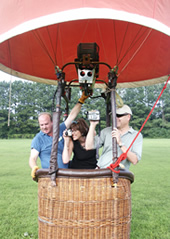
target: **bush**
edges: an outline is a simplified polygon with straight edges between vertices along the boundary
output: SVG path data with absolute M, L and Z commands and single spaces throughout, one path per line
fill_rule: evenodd
M 15 134 L 11 135 L 8 135 L 8 139 L 31 139 L 36 135 L 32 134 Z
M 146 132 L 148 133 L 147 136 L 149 138 L 170 138 L 170 131 L 169 129 L 161 128 L 151 128 Z

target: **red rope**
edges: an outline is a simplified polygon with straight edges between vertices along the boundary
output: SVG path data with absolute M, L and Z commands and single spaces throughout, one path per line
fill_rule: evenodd
M 112 170 L 113 172 L 117 173 L 121 172 L 119 171 L 121 170 L 117 171 L 114 169 L 119 166 L 120 162 L 126 159 L 127 158 L 127 154 L 130 149 L 138 136 L 142 130 L 144 126 L 148 120 L 154 109 L 161 96 L 166 88 L 169 80 L 170 80 L 170 77 L 169 77 L 162 90 L 155 103 L 147 117 L 140 129 L 130 145 L 126 152 L 120 155 L 120 156 L 116 162 L 114 164 L 112 163 L 108 168 Z

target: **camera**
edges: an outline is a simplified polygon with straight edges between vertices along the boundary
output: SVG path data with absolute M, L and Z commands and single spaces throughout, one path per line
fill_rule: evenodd
M 65 133 L 65 136 L 72 136 L 72 130 L 71 129 L 67 129 Z
M 87 117 L 89 121 L 99 121 L 100 119 L 100 112 L 97 110 L 91 110 L 93 111 L 88 111 L 87 113 Z

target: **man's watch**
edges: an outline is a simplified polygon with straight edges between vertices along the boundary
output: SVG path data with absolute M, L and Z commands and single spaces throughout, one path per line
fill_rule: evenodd
M 122 143 L 120 144 L 119 145 L 120 148 L 125 145 Z

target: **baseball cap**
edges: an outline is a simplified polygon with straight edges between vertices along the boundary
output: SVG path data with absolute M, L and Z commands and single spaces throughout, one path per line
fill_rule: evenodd
M 116 109 L 116 114 L 121 115 L 125 114 L 129 114 L 132 115 L 132 112 L 129 106 L 127 105 L 123 105 L 123 107 L 119 108 Z

